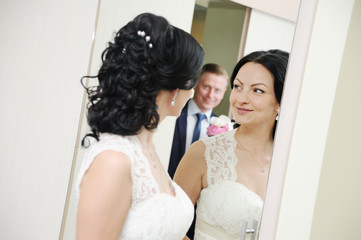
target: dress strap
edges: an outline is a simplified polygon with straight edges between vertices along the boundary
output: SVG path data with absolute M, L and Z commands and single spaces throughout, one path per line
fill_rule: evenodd
M 200 139 L 205 145 L 206 147 L 204 155 L 206 161 L 207 167 L 207 181 L 209 185 L 212 185 L 220 182 L 224 180 L 228 180 L 237 181 L 237 174 L 235 168 L 238 160 L 235 154 L 235 151 L 237 143 L 234 136 L 236 129 L 231 131 L 211 137 Z

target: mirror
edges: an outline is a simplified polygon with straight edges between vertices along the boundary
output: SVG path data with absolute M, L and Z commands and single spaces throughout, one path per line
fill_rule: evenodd
M 205 62 L 215 62 L 226 68 L 230 75 L 234 66 L 238 59 L 243 55 L 252 51 L 263 49 L 279 48 L 290 52 L 292 44 L 295 23 L 289 20 L 275 16 L 259 10 L 249 8 L 234 1 L 224 0 L 196 0 L 193 13 L 193 6 L 187 13 L 182 12 L 183 19 L 191 19 L 193 14 L 193 21 L 191 30 L 191 34 L 200 41 L 205 50 L 206 56 Z M 94 56 L 90 67 L 92 71 L 96 71 L 99 63 L 99 49 L 103 49 L 105 44 L 110 38 L 113 31 L 113 26 L 123 25 L 133 17 L 134 12 L 125 13 L 122 17 L 123 22 L 118 20 L 115 12 L 110 14 L 103 9 L 108 9 L 122 8 L 122 4 L 114 1 L 101 1 L 98 12 L 97 28 L 103 33 L 96 36 L 93 45 Z M 64 212 L 64 217 L 60 239 L 74 239 L 75 233 L 75 228 L 76 212 L 73 193 L 68 198 L 68 203 Z M 163 144 L 165 139 L 172 139 L 173 131 L 169 131 L 170 128 L 174 127 L 175 119 L 171 119 L 170 122 L 162 123 L 155 137 L 155 142 L 161 143 L 158 153 L 164 165 L 168 164 L 170 149 L 171 145 Z M 167 12 L 168 9 L 159 10 L 159 4 L 166 4 L 161 1 L 149 3 L 142 3 L 142 7 L 137 6 L 136 13 L 143 11 L 148 11 L 160 14 L 170 19 L 172 13 Z M 70 184 L 72 185 L 77 176 L 77 171 L 83 158 L 83 150 L 79 149 L 74 158 L 74 162 Z M 218 115 L 228 115 L 229 103 L 229 89 L 222 102 L 214 111 Z M 80 132 L 81 138 L 87 130 L 86 122 L 83 116 Z M 188 29 L 187 21 L 173 23 L 185 29 Z M 179 8 L 186 9 L 186 2 L 178 1 Z M 264 31 L 268 28 L 270 32 Z M 130 5 L 133 3 L 126 3 Z
M 258 50 L 280 49 L 291 52 L 295 27 L 295 22 L 289 20 L 282 17 L 277 16 L 255 9 L 251 9 L 245 6 L 232 1 L 221 0 L 213 1 L 196 1 L 196 4 L 193 17 L 193 21 L 191 33 L 202 45 L 205 51 L 205 63 L 209 63 L 213 62 L 225 67 L 229 74 L 231 74 L 236 63 L 241 57 L 251 52 Z M 229 87 L 220 105 L 214 109 L 214 113 L 218 115 L 229 115 L 229 101 L 230 87 Z M 252 223 L 248 223 L 247 229 L 253 229 Z

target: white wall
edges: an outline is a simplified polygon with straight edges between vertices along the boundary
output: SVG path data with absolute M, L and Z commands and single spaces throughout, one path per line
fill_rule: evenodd
M 145 12 L 150 12 L 161 15 L 168 19 L 170 23 L 189 32 L 190 31 L 195 0 L 174 0 L 170 1 L 162 0 L 155 0 L 151 1 L 137 0 L 130 1 L 126 0 L 101 0 L 98 23 L 94 49 L 93 60 L 91 64 L 91 74 L 96 74 L 99 69 L 101 52 L 105 49 L 107 41 L 110 41 L 114 33 L 121 27 L 140 13 Z M 159 157 L 167 170 L 170 153 L 176 117 L 168 117 L 160 125 L 154 137 L 154 141 Z M 75 239 L 76 223 L 76 204 L 73 192 L 73 188 L 70 189 L 71 194 L 67 211 L 67 215 L 62 239 L 67 240 Z M 85 150 L 80 148 L 76 159 L 73 183 L 76 178 L 82 159 Z M 81 137 L 89 130 L 84 116 L 81 128 Z M 83 117 L 86 112 L 83 112 Z
M 323 239 L 333 240 L 344 239 L 361 239 L 361 230 L 360 226 L 361 220 L 361 189 L 360 185 L 361 181 L 361 143 L 360 139 L 361 133 L 361 110 L 360 106 L 361 100 L 361 83 L 359 74 L 361 50 L 361 29 L 359 25 L 361 21 L 361 1 L 355 1 L 349 29 L 343 54 L 339 77 L 332 111 L 321 171 L 314 212 L 313 215 L 310 239 L 314 240 Z
M 59 236 L 71 166 L 74 152 L 83 92 L 79 82 L 81 76 L 87 72 L 96 12 L 97 0 L 65 0 L 59 1 L 39 0 L 35 1 L 17 0 L 1 0 L 0 5 L 0 94 L 0 195 L 0 239 L 55 239 Z

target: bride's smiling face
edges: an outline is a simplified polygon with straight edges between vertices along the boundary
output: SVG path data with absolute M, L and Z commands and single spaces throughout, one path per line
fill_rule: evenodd
M 280 106 L 276 98 L 274 90 L 274 78 L 271 72 L 261 64 L 252 62 L 249 62 L 243 65 L 237 74 L 233 82 L 233 88 L 230 97 L 230 102 L 233 116 L 236 122 L 241 125 L 252 124 L 260 124 L 267 123 L 273 126 L 277 112 Z

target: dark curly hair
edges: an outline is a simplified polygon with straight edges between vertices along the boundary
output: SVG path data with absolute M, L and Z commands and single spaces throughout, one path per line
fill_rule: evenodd
M 156 97 L 160 90 L 191 89 L 197 84 L 197 77 L 204 60 L 204 52 L 199 43 L 188 33 L 172 25 L 163 17 L 144 12 L 128 23 L 117 32 L 113 42 L 109 42 L 107 48 L 103 51 L 101 68 L 96 76 L 84 76 L 81 82 L 87 92 L 89 101 L 87 107 L 88 111 L 87 120 L 91 130 L 83 139 L 82 143 L 84 147 L 84 140 L 89 136 L 99 140 L 99 133 L 111 133 L 125 136 L 137 134 L 143 125 L 148 130 L 155 129 L 159 122 L 159 116 L 156 104 Z M 87 88 L 82 81 L 86 78 L 98 78 L 99 85 Z M 137 32 L 138 31 L 144 32 L 145 36 Z
M 278 102 L 280 104 L 282 96 L 284 83 L 288 62 L 289 57 L 289 53 L 278 49 L 272 49 L 268 51 L 256 51 L 249 54 L 243 57 L 235 66 L 230 79 L 231 88 L 233 89 L 233 83 L 235 78 L 242 66 L 249 62 L 259 63 L 260 64 L 267 68 L 269 72 L 273 74 L 274 80 L 274 92 Z M 273 137 L 274 137 L 277 121 L 275 123 L 273 130 Z M 239 126 L 239 124 L 234 124 L 235 128 Z

